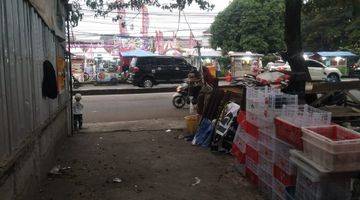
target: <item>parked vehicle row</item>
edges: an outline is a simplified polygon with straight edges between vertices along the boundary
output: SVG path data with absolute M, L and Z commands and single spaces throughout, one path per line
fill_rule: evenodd
M 328 67 L 324 65 L 324 64 L 315 60 L 314 60 L 309 59 L 305 60 L 305 65 L 308 69 L 312 80 L 316 81 L 320 81 L 325 80 L 333 82 L 337 82 L 341 81 L 342 74 L 339 69 L 332 67 Z M 268 66 L 268 70 L 271 71 L 291 71 L 290 65 L 287 63 L 280 64 L 278 62 L 276 65 L 272 65 Z
M 151 57 L 143 57 L 133 58 L 133 59 L 130 65 L 128 82 L 132 83 L 133 85 L 147 88 L 151 88 L 155 85 L 162 83 L 178 83 L 182 82 L 186 78 L 190 71 L 197 69 L 189 64 L 185 59 L 180 57 L 153 56 Z

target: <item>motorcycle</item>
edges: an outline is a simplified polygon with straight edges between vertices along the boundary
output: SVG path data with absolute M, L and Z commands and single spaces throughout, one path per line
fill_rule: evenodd
M 72 77 L 72 84 L 74 89 L 77 89 L 81 87 L 81 84 L 79 80 L 73 76 Z
M 190 96 L 190 89 L 191 89 L 188 83 L 183 83 L 177 87 L 176 92 L 173 96 L 173 98 L 172 102 L 175 108 L 182 109 L 187 103 L 189 106 L 191 101 L 193 105 L 197 103 L 197 96 Z

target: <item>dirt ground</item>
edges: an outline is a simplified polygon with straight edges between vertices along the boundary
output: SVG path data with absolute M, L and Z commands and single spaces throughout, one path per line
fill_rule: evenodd
M 88 133 L 78 134 L 66 140 L 62 148 L 58 149 L 57 164 L 63 167 L 72 167 L 63 171 L 63 175 L 49 176 L 45 181 L 37 199 L 46 200 L 118 200 L 122 199 L 127 200 L 218 200 L 250 200 L 263 199 L 259 192 L 234 170 L 232 157 L 228 155 L 213 154 L 207 149 L 194 146 L 180 137 L 183 133 L 179 131 L 137 131 L 133 132 L 124 131 L 120 132 L 100 133 Z M 114 183 L 114 178 L 118 178 L 118 182 Z

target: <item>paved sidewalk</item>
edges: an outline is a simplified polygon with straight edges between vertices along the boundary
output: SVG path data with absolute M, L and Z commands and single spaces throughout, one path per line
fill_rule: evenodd
M 133 200 L 232 200 L 236 199 L 247 200 L 262 200 L 263 198 L 255 188 L 249 184 L 246 179 L 237 173 L 232 165 L 234 158 L 228 155 L 214 155 L 207 149 L 195 146 L 182 139 L 184 132 L 174 129 L 170 132 L 162 129 L 168 127 L 160 123 L 153 124 L 149 121 L 132 122 L 129 126 L 145 124 L 144 128 L 116 131 L 118 124 L 112 129 L 110 124 L 104 124 L 103 128 L 89 125 L 87 130 L 67 139 L 62 148 L 58 148 L 57 164 L 63 167 L 71 167 L 59 175 L 49 177 L 43 184 L 42 190 L 34 200 L 63 200 L 67 199 L 76 200 L 116 200 L 120 199 Z M 182 127 L 181 125 L 172 124 L 170 128 Z M 145 130 L 145 126 L 153 130 Z

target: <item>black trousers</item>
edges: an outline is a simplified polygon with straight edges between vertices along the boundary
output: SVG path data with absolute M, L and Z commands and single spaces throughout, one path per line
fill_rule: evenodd
M 82 124 L 83 120 L 82 114 L 74 114 L 74 128 L 76 129 L 80 129 L 82 128 Z

